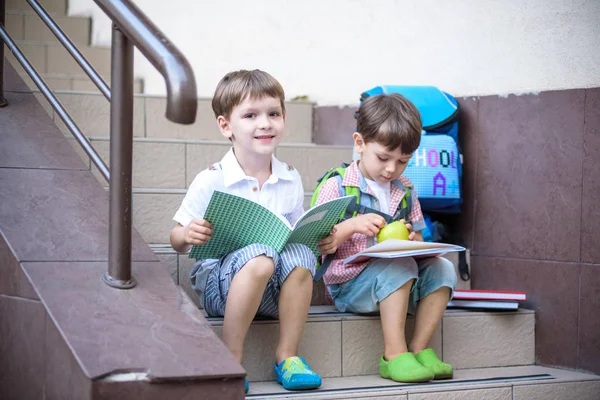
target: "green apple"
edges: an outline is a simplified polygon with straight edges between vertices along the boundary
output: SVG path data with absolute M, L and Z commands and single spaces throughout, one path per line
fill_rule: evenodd
M 378 242 L 382 242 L 389 239 L 393 239 L 408 240 L 409 236 L 409 232 L 404 222 L 399 221 L 395 221 L 386 225 L 381 229 L 377 235 Z

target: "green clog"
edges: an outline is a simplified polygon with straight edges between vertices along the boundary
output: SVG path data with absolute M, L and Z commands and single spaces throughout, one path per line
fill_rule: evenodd
M 425 367 L 418 362 L 413 353 L 409 352 L 400 355 L 387 362 L 384 357 L 382 357 L 379 365 L 380 374 L 383 378 L 390 379 L 399 382 L 409 383 L 424 382 L 432 380 L 434 376 L 434 374 L 430 368 Z
M 443 362 L 438 358 L 434 350 L 429 348 L 423 350 L 416 354 L 416 359 L 422 366 L 430 368 L 434 374 L 434 379 L 438 380 L 441 379 L 451 379 L 453 376 L 453 369 L 451 365 Z

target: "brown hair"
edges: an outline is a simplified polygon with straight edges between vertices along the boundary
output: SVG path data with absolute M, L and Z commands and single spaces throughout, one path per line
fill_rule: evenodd
M 212 102 L 212 106 L 215 117 L 222 116 L 229 118 L 233 108 L 242 102 L 247 98 L 254 99 L 258 99 L 267 96 L 280 99 L 283 114 L 285 115 L 285 106 L 284 102 L 285 98 L 284 90 L 279 82 L 269 74 L 260 70 L 256 69 L 251 71 L 247 70 L 234 71 L 225 75 L 218 84 L 215 91 Z
M 375 142 L 393 151 L 399 148 L 403 154 L 411 154 L 418 148 L 421 138 L 422 125 L 419 112 L 413 104 L 400 94 L 395 93 L 371 96 L 364 100 L 358 111 L 357 131 L 362 137 L 365 143 Z

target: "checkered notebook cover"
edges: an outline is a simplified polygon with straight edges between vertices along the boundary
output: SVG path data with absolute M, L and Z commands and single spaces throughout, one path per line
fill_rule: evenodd
M 188 257 L 198 259 L 220 258 L 233 251 L 251 244 L 266 244 L 280 253 L 287 242 L 306 244 L 316 255 L 320 254 L 317 248 L 318 241 L 327 236 L 333 227 L 340 219 L 353 197 L 349 196 L 340 198 L 324 203 L 309 210 L 297 221 L 294 229 L 280 217 L 273 213 L 262 205 L 238 196 L 218 191 L 214 191 L 203 219 L 213 223 L 213 234 L 211 240 L 203 245 L 194 245 Z

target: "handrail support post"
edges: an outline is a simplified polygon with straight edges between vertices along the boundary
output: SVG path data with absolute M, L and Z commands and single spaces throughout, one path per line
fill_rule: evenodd
M 0 108 L 6 107 L 8 104 L 4 96 L 4 43 L 0 41 Z M 5 0 L 0 0 L 0 25 L 5 26 Z
M 132 159 L 133 137 L 133 44 L 117 26 L 113 23 L 112 34 L 111 86 L 112 93 L 110 108 L 111 112 L 110 127 L 110 198 L 109 221 L 109 262 L 108 271 L 103 277 L 104 282 L 113 287 L 121 289 L 128 289 L 135 286 L 136 282 L 131 273 L 132 213 Z

